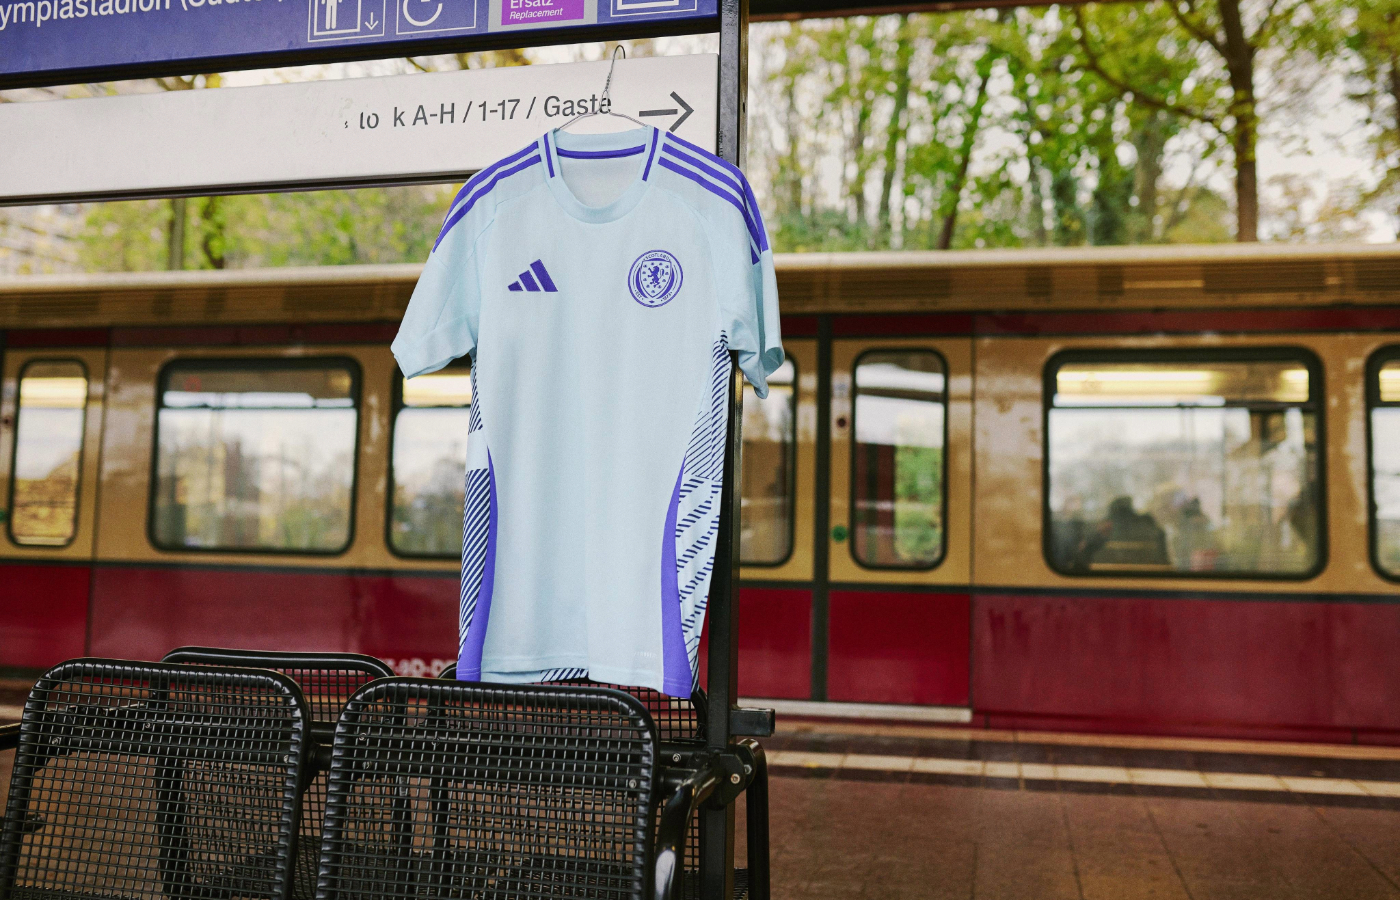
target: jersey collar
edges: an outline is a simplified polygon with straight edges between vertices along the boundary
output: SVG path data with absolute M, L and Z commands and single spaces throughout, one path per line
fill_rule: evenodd
M 648 127 L 606 134 L 573 134 L 555 129 L 545 133 L 539 142 L 546 164 L 546 181 L 557 202 L 571 216 L 585 222 L 600 224 L 617 220 L 632 210 L 646 193 L 655 171 L 655 156 L 659 153 L 660 133 L 654 128 Z M 561 154 L 566 159 L 607 158 L 621 156 L 636 156 L 638 162 L 637 173 L 632 181 L 613 202 L 601 207 L 588 206 L 577 199 L 562 177 Z

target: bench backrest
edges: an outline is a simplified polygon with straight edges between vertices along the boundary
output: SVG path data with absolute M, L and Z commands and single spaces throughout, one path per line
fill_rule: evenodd
M 165 655 L 164 661 L 199 665 L 244 666 L 272 669 L 291 677 L 300 687 L 311 713 L 315 740 L 328 742 L 345 704 L 358 689 L 378 678 L 393 676 L 393 670 L 381 660 L 361 654 L 334 652 L 296 652 L 258 651 L 190 646 L 178 648 Z M 298 850 L 295 867 L 293 900 L 311 900 L 315 894 L 319 850 L 326 798 L 326 770 L 320 769 L 309 774 L 304 783 L 298 833 Z
M 192 899 L 227 897 L 285 900 L 290 891 L 299 790 L 309 743 L 311 717 L 294 681 L 275 672 L 82 658 L 59 665 L 38 679 L 25 704 L 0 843 L 0 896 L 12 900 L 57 900 L 61 898 Z
M 656 728 L 643 705 L 627 694 L 607 689 L 465 684 L 432 679 L 394 678 L 369 684 L 348 703 L 335 735 L 317 898 L 321 900 L 462 900 L 479 897 L 507 900 L 548 897 L 641 898 L 649 888 L 650 811 L 657 754 Z

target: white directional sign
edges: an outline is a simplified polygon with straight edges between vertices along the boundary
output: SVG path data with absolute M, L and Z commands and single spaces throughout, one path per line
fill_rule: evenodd
M 488 68 L 470 71 L 0 105 L 0 204 L 21 204 L 178 193 L 223 193 L 414 181 L 459 180 L 585 111 L 598 111 L 609 62 Z M 717 121 L 717 56 L 707 54 L 619 60 L 611 83 L 612 112 L 624 113 L 714 151 Z M 616 131 L 629 125 L 621 119 L 599 115 L 571 126 L 571 131 Z

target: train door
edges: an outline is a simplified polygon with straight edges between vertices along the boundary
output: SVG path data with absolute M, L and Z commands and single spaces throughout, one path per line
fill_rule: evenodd
M 0 553 L 0 667 L 42 668 L 85 653 L 91 572 L 96 528 L 95 520 L 107 350 L 90 348 L 12 348 L 5 351 L 0 394 Z
M 814 575 L 814 514 L 816 493 L 818 352 L 816 339 L 790 336 L 784 341 L 786 361 L 769 379 L 769 396 L 762 400 L 746 385 L 742 421 L 741 567 L 739 655 L 739 686 L 746 697 L 805 700 L 811 696 Z M 784 322 L 785 334 L 800 330 Z
M 825 496 L 829 512 L 815 600 L 813 699 L 849 702 L 965 707 L 970 705 L 971 341 L 967 338 L 846 338 L 839 335 L 831 343 L 829 449 Z

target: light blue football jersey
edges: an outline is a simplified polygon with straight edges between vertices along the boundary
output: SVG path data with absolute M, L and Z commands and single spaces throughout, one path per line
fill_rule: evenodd
M 431 372 L 466 354 L 473 359 L 461 589 L 458 678 L 515 683 L 579 678 L 650 687 L 676 697 L 692 692 L 717 535 L 731 350 L 760 398 L 783 359 L 772 255 L 751 189 L 739 169 L 674 136 L 649 128 L 599 136 L 554 132 L 479 172 L 456 196 L 391 347 L 406 377 Z

